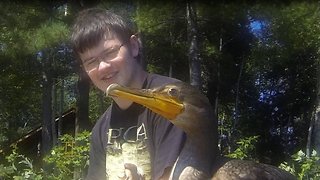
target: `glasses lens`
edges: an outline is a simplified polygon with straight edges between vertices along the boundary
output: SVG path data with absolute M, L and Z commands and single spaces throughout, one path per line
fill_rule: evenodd
M 90 71 L 97 67 L 99 62 L 99 60 L 95 58 L 90 60 L 89 60 L 84 63 L 84 68 L 85 66 L 86 71 Z
M 101 61 L 106 62 L 107 62 L 111 60 L 116 58 L 117 57 L 120 50 L 122 46 L 121 44 L 119 47 L 110 49 L 103 52 L 102 53 L 99 57 L 88 60 L 85 62 L 84 63 L 84 64 L 86 71 L 91 71 L 98 67 Z

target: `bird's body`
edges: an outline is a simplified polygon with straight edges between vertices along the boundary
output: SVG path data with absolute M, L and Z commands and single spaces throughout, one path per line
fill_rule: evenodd
M 163 116 L 175 125 L 185 131 L 187 138 L 184 146 L 176 162 L 171 174 L 170 179 L 197 180 L 207 179 L 218 180 L 242 180 L 253 180 L 257 179 L 262 180 L 287 180 L 296 179 L 293 175 L 274 166 L 248 161 L 224 158 L 218 156 L 217 141 L 218 134 L 217 131 L 218 125 L 208 98 L 197 89 L 183 82 L 178 82 L 153 89 L 131 89 L 117 85 L 110 85 L 106 93 L 112 96 L 116 96 L 128 99 L 145 106 L 155 112 Z
M 254 162 L 254 161 L 243 160 L 224 158 L 220 159 L 217 159 L 217 163 L 216 161 L 217 166 L 213 169 L 213 175 L 211 179 L 214 180 L 269 180 L 291 180 L 296 179 L 293 175 L 289 173 L 274 166 L 266 164 Z

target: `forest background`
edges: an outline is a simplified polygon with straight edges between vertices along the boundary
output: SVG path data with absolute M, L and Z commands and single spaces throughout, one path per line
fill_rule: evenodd
M 233 1 L 196 2 L 182 1 L 170 2 L 142 1 L 64 0 L 38 1 L 0 1 L 0 8 L 0 150 L 4 148 L 39 125 L 46 129 L 42 133 L 41 156 L 48 155 L 46 162 L 47 166 L 63 167 L 67 177 L 77 178 L 85 175 L 87 164 L 87 153 L 76 158 L 84 160 L 73 164 L 61 165 L 55 153 L 67 151 L 57 149 L 62 142 L 85 142 L 85 145 L 78 143 L 81 153 L 87 152 L 88 134 L 94 123 L 107 107 L 110 101 L 104 94 L 93 87 L 77 61 L 69 45 L 70 26 L 77 12 L 87 7 L 101 7 L 112 10 L 135 21 L 144 45 L 143 50 L 147 71 L 177 78 L 198 87 L 209 99 L 219 120 L 219 149 L 222 154 L 271 164 L 285 168 L 304 180 L 320 176 L 318 163 L 320 151 L 320 7 L 319 1 Z M 43 166 L 40 170 L 33 166 L 31 159 L 14 150 L 11 155 L 1 155 L 6 157 L 0 166 L 0 177 L 33 178 L 43 178 L 48 169 Z M 76 137 L 62 136 L 52 132 L 60 131 L 53 127 L 53 118 L 72 108 L 76 108 Z M 24 164 L 24 168 L 18 169 L 18 165 Z M 65 161 L 62 152 L 60 161 Z M 62 177 L 52 175 L 53 179 Z

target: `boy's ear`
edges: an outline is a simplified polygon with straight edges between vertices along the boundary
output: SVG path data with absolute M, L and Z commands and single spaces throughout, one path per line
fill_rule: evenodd
M 129 40 L 131 48 L 131 52 L 133 56 L 133 57 L 137 57 L 139 53 L 139 50 L 140 46 L 139 41 L 137 37 L 138 36 L 132 35 L 131 34 L 130 41 Z

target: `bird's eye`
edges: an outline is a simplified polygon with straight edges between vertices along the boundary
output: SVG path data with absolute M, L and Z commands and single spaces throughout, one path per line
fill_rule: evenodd
M 171 88 L 170 90 L 169 88 L 168 94 L 171 96 L 177 97 L 178 95 L 178 90 L 173 88 Z

